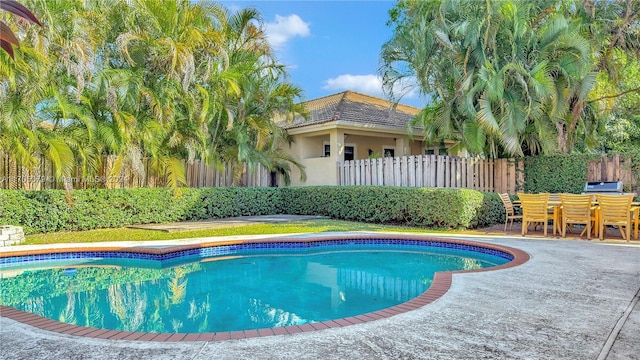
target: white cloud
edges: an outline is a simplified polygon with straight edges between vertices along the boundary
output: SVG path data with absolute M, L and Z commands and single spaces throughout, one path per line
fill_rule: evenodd
M 337 91 L 350 90 L 367 94 L 384 98 L 385 96 L 383 91 L 382 80 L 378 75 L 371 74 L 363 75 L 358 75 L 344 74 L 337 77 L 326 80 L 323 89 L 330 91 Z M 406 89 L 402 90 L 401 86 L 396 86 L 393 93 L 397 96 L 401 96 L 404 98 L 413 98 L 417 95 L 415 91 L 411 90 L 407 93 Z
M 323 87 L 324 90 L 334 91 L 351 90 L 378 96 L 382 95 L 382 83 L 380 78 L 376 75 L 371 74 L 365 75 L 358 75 L 344 74 L 337 77 L 328 79 Z
M 269 22 L 265 24 L 265 31 L 269 42 L 274 49 L 280 49 L 284 47 L 285 43 L 295 37 L 307 37 L 310 33 L 309 23 L 304 22 L 297 14 L 286 16 L 275 15 L 275 22 Z

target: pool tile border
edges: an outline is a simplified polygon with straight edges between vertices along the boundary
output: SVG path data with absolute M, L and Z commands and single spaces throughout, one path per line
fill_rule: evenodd
M 202 250 L 222 246 L 253 246 L 264 243 L 264 249 L 275 243 L 286 243 L 296 247 L 311 247 L 321 243 L 334 242 L 338 244 L 347 241 L 386 240 L 398 240 L 400 244 L 413 241 L 440 244 L 444 247 L 463 248 L 496 255 L 507 254 L 512 260 L 502 265 L 481 269 L 437 272 L 429 289 L 417 297 L 392 307 L 350 317 L 300 325 L 239 331 L 194 334 L 176 333 L 153 333 L 107 330 L 63 323 L 0 304 L 0 315 L 40 329 L 75 336 L 115 340 L 173 342 L 212 341 L 223 341 L 267 336 L 288 335 L 354 325 L 386 318 L 420 308 L 437 300 L 448 291 L 452 283 L 453 274 L 460 274 L 498 270 L 518 266 L 528 261 L 530 257 L 528 253 L 512 247 L 454 239 L 415 235 L 367 234 L 369 235 L 339 235 L 296 238 L 276 238 L 245 240 L 207 241 L 196 244 L 161 247 L 163 248 L 142 246 L 130 247 L 72 247 L 48 249 L 8 251 L 0 254 L 0 264 L 5 263 L 8 258 L 23 257 L 31 260 L 34 256 L 44 258 L 58 254 L 79 253 L 86 254 L 125 253 L 136 255 L 149 255 L 153 259 L 169 259 L 184 255 L 177 254 L 201 254 Z

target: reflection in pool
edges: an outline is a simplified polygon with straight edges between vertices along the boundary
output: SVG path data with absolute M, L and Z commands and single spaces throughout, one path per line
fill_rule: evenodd
M 0 283 L 0 304 L 8 306 L 66 323 L 105 329 L 129 331 L 195 333 L 241 330 L 304 324 L 352 316 L 393 306 L 416 297 L 429 288 L 435 272 L 483 268 L 503 264 L 509 261 L 502 257 L 464 250 L 413 246 L 388 245 L 383 247 L 366 245 L 345 245 L 326 248 L 270 250 L 260 255 L 259 250 L 248 250 L 229 256 L 198 259 L 188 263 L 173 259 L 172 264 L 146 260 L 101 259 L 76 261 L 70 260 L 28 264 L 31 268 L 2 267 Z

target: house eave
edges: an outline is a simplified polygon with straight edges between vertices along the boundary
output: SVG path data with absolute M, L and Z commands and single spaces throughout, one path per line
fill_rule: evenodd
M 409 135 L 408 128 L 390 126 L 375 124 L 369 124 L 340 120 L 332 121 L 287 129 L 287 133 L 291 135 L 313 135 L 336 129 L 340 129 L 355 135 L 367 135 L 371 136 L 371 133 L 375 133 L 385 137 L 392 137 L 389 135 Z M 418 138 L 422 138 L 424 135 L 424 130 L 414 128 L 412 132 L 413 137 Z

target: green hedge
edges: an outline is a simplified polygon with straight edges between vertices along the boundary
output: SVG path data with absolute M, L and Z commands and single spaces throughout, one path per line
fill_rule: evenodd
M 276 214 L 284 213 L 293 214 L 322 215 L 337 219 L 386 224 L 395 224 L 436 228 L 470 228 L 487 226 L 503 221 L 504 211 L 499 197 L 495 194 L 463 189 L 385 187 L 371 186 L 320 186 L 313 187 L 257 188 L 224 188 L 182 189 L 178 197 L 169 189 L 112 189 L 74 190 L 70 196 L 60 190 L 25 191 L 19 190 L 0 190 L 0 224 L 22 225 L 27 234 L 43 232 L 70 231 L 120 227 L 135 224 L 170 222 L 239 216 Z
M 24 191 L 20 190 L 0 190 L 0 224 L 22 225 L 26 234 L 44 232 L 88 230 L 98 228 L 110 228 L 136 224 L 169 222 L 250 215 L 278 214 L 282 210 L 280 192 L 274 188 L 230 188 L 182 189 L 180 196 L 175 196 L 172 190 L 159 188 L 141 188 L 137 189 L 109 189 L 75 190 L 68 199 L 63 190 Z
M 573 155 L 539 156 L 528 157 L 524 158 L 524 164 L 525 192 L 530 193 L 563 193 L 565 192 L 578 194 L 584 191 L 584 187 L 587 180 L 588 161 L 593 160 L 598 160 L 598 155 L 579 154 L 581 155 L 571 154 Z
M 283 196 L 286 200 L 287 212 L 293 214 L 322 215 L 338 219 L 375 223 L 394 224 L 436 228 L 471 228 L 491 225 L 501 221 L 504 216 L 504 208 L 498 195 L 465 189 L 391 187 L 369 186 L 319 186 L 317 187 L 301 187 L 283 188 Z

